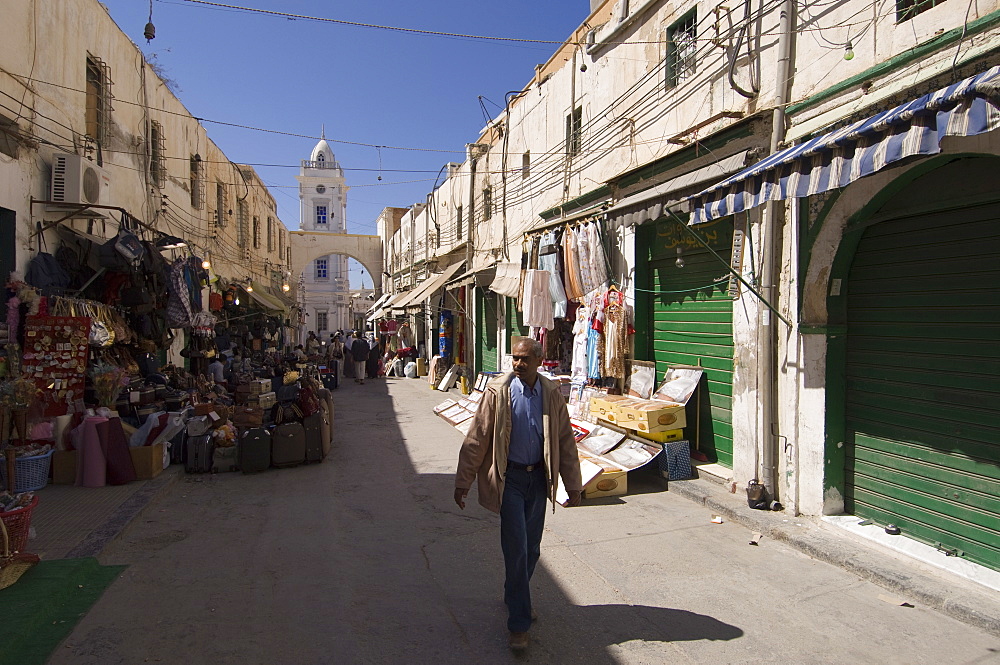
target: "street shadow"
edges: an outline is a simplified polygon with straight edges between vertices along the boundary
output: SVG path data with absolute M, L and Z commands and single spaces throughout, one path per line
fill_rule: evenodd
M 743 636 L 744 630 L 710 616 L 681 609 L 640 605 L 607 604 L 584 606 L 568 606 L 561 613 L 561 622 L 553 629 L 541 624 L 536 625 L 534 632 L 544 639 L 571 640 L 596 649 L 635 640 L 650 642 L 672 642 L 706 640 L 712 641 L 737 639 Z

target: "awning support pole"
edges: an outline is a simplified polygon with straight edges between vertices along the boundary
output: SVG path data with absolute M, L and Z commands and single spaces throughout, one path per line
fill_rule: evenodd
M 716 252 L 711 248 L 706 240 L 689 225 L 678 217 L 672 210 L 667 209 L 667 213 L 703 246 L 721 263 L 726 266 L 727 270 L 734 276 L 752 293 L 780 320 L 790 328 L 793 327 L 790 321 L 779 312 L 766 300 L 762 294 L 749 283 L 735 270 L 731 266 L 729 262 L 725 260 Z

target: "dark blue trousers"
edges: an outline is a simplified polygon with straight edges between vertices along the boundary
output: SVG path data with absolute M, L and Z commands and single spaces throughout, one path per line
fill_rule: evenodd
M 540 466 L 530 472 L 511 468 L 507 470 L 500 512 L 501 524 L 501 544 L 504 557 L 506 574 L 504 597 L 508 610 L 508 630 L 515 632 L 525 632 L 531 627 L 531 602 L 529 582 L 540 555 L 540 544 L 543 532 L 547 495 L 547 483 L 544 467 Z

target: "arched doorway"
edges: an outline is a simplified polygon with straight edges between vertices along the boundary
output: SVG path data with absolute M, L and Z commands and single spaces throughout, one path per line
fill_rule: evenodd
M 903 185 L 894 184 L 895 194 L 848 230 L 857 237 L 846 282 L 844 389 L 845 511 L 881 524 L 897 524 L 905 535 L 992 568 L 1000 568 L 1000 275 L 1000 189 L 995 182 L 1000 159 L 988 156 L 959 156 Z M 842 251 L 851 252 L 846 236 Z

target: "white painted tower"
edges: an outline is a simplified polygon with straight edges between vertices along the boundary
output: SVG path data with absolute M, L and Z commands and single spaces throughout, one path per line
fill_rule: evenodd
M 343 171 L 326 140 L 324 130 L 323 136 L 313 149 L 309 159 L 301 162 L 300 173 L 296 178 L 299 183 L 300 213 L 299 230 L 335 233 L 346 233 L 346 186 Z M 349 328 L 350 295 L 349 290 L 348 257 L 340 255 L 328 255 L 315 260 L 307 266 L 302 275 L 303 304 L 308 317 L 302 333 L 304 339 L 309 331 L 314 331 L 323 340 L 328 340 L 331 331 Z

